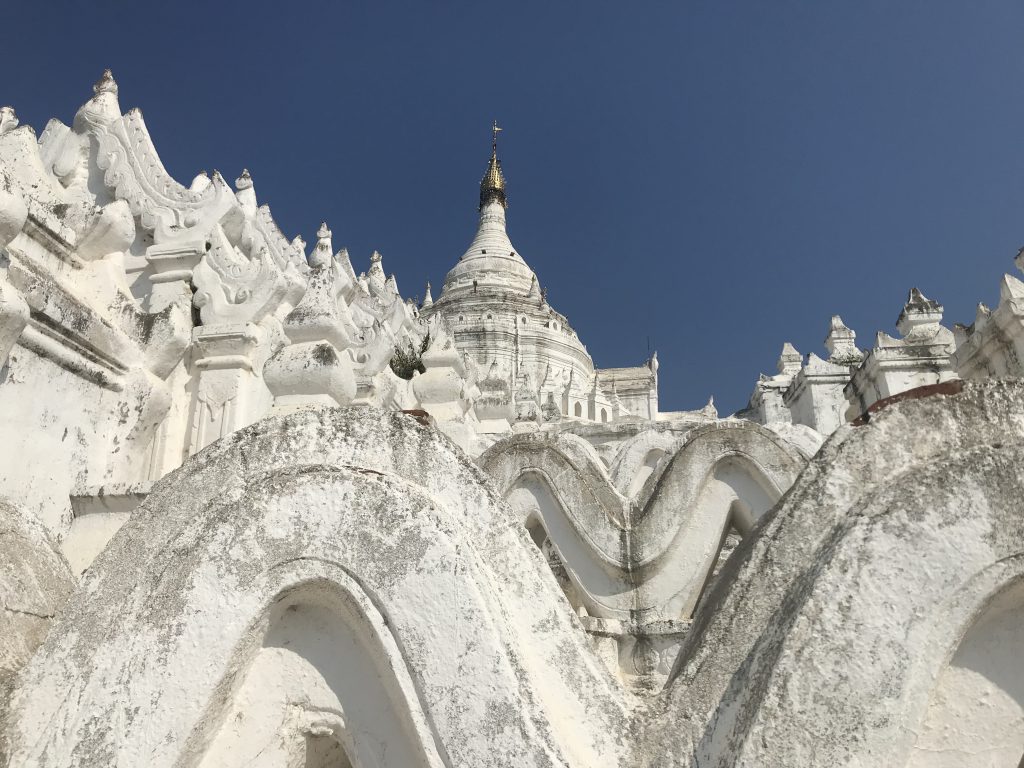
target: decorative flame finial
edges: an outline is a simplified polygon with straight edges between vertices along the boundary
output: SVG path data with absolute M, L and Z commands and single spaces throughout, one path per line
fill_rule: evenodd
M 503 130 L 494 120 L 492 126 L 492 155 L 480 186 L 480 211 L 490 202 L 497 202 L 503 207 L 507 207 L 507 199 L 505 191 L 506 182 L 502 172 L 500 161 L 497 157 L 497 134 Z
M 236 190 L 249 189 L 253 187 L 253 183 L 251 175 L 248 169 L 244 168 L 240 176 L 235 181 Z
M 94 94 L 98 95 L 102 93 L 109 93 L 118 94 L 118 86 L 109 68 L 104 70 L 99 80 L 93 86 Z
M 77 132 L 82 133 L 90 129 L 95 129 L 109 124 L 121 117 L 120 107 L 118 101 L 118 86 L 110 70 L 106 69 L 93 86 L 93 95 L 86 103 L 81 106 L 75 116 L 73 127 Z
M 320 226 L 317 232 L 317 241 L 312 253 L 308 258 L 308 264 L 312 267 L 320 267 L 329 264 L 332 258 L 332 245 L 331 241 L 332 233 L 324 221 Z

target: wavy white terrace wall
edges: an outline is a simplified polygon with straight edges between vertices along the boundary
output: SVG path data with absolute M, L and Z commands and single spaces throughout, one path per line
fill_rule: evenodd
M 676 442 L 653 468 L 637 461 L 647 450 L 647 460 L 662 453 L 650 435 L 642 434 L 617 457 L 645 479 L 636 496 L 623 496 L 613 484 L 609 472 L 625 487 L 637 485 L 618 462 L 608 473 L 593 448 L 575 435 L 520 437 L 495 444 L 480 459 L 547 559 L 556 579 L 593 638 L 602 657 L 628 679 L 647 676 L 646 687 L 668 674 L 685 627 L 720 562 L 723 548 L 735 546 L 726 534 L 747 535 L 758 518 L 772 506 L 793 481 L 803 462 L 796 451 L 786 448 L 770 433 L 747 423 L 699 430 Z

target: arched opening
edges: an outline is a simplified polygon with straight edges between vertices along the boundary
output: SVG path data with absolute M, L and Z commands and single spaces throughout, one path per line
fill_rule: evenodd
M 603 407 L 600 412 L 600 418 L 601 422 L 607 422 L 608 420 L 607 410 Z
M 289 763 L 306 768 L 352 768 L 352 764 L 340 743 L 329 735 L 307 735 L 305 737 L 304 754 L 299 756 L 297 761 Z
M 735 499 L 730 506 L 728 514 L 712 565 L 708 572 L 694 608 L 694 614 L 699 609 L 706 596 L 710 591 L 723 567 L 738 545 L 745 534 L 740 531 L 738 525 L 743 525 L 743 521 L 751 519 L 752 515 L 749 505 L 740 499 Z
M 582 417 L 582 407 L 580 402 L 576 402 L 574 406 L 574 417 Z
M 340 768 L 384 764 L 425 766 L 429 763 L 418 747 L 409 709 L 379 639 L 354 596 L 328 582 L 310 582 L 283 594 L 270 610 L 261 644 L 247 665 L 240 671 L 234 692 L 199 764 L 200 768 L 285 765 L 300 768 Z
M 642 464 L 638 467 L 633 476 L 627 489 L 627 495 L 632 497 L 637 495 L 657 466 L 665 455 L 665 451 L 659 448 L 655 448 L 648 451 L 645 456 Z
M 587 615 L 603 618 L 626 618 L 629 608 L 622 608 L 623 581 L 595 552 L 591 543 L 581 535 L 581 530 L 574 524 L 573 517 L 554 494 L 550 483 L 542 473 L 533 469 L 526 469 L 505 493 L 505 499 L 518 516 L 543 554 L 570 604 L 578 615 Z M 556 557 L 549 557 L 551 551 Z
M 527 518 L 526 527 L 531 539 L 541 552 L 560 587 L 575 613 L 580 614 L 583 603 L 576 586 L 572 582 L 567 570 L 565 564 L 551 540 L 538 514 L 534 513 Z
M 714 479 L 728 487 L 740 503 L 731 505 L 730 512 L 732 523 L 744 537 L 749 532 L 755 521 L 775 504 L 780 494 L 769 486 L 765 477 L 751 462 L 735 456 L 729 456 L 718 462 L 713 473 Z
M 708 595 L 720 579 L 725 565 L 742 539 L 750 533 L 757 520 L 774 505 L 780 495 L 757 464 L 740 455 L 728 454 L 719 459 L 714 466 L 697 502 L 707 521 L 700 536 L 693 540 L 703 542 L 701 549 L 693 552 L 701 561 L 703 569 L 699 578 L 693 582 L 695 589 L 691 594 L 693 602 L 681 604 L 683 618 L 694 615 L 706 601 Z
M 973 622 L 962 638 L 954 654 L 940 675 L 931 695 L 923 723 L 917 730 L 917 740 L 906 768 L 1018 768 L 1024 764 L 1024 617 L 1024 581 L 1020 581 L 993 598 Z

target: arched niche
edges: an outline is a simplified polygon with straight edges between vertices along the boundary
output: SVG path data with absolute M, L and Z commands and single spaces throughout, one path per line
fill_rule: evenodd
M 636 496 L 643 487 L 652 473 L 666 453 L 661 447 L 648 450 L 641 464 L 637 468 L 630 481 L 626 493 L 630 497 Z
M 715 465 L 712 475 L 715 481 L 727 487 L 733 496 L 734 503 L 730 504 L 730 521 L 742 535 L 748 534 L 756 520 L 775 504 L 781 495 L 779 489 L 774 488 L 760 467 L 745 457 L 738 455 L 732 455 L 724 458 Z
M 995 595 L 972 622 L 949 661 L 939 674 L 906 768 L 1018 768 L 1024 764 L 1024 579 Z
M 741 540 L 749 534 L 757 520 L 775 504 L 782 495 L 757 463 L 739 453 L 721 457 L 708 472 L 695 504 L 689 527 L 679 535 L 673 546 L 679 551 L 678 562 L 690 564 L 690 580 L 679 583 L 679 590 L 667 604 L 669 610 L 683 618 L 689 618 L 697 611 L 726 562 Z
M 568 513 L 544 473 L 528 471 L 522 474 L 506 493 L 506 500 L 521 519 L 531 539 L 541 552 L 548 566 L 574 611 L 579 614 L 581 606 L 588 614 L 601 617 L 617 615 L 622 609 L 617 606 L 628 586 L 612 565 L 604 561 Z
M 201 768 L 268 768 L 279 766 L 294 768 L 357 768 L 380 765 L 429 766 L 417 739 L 404 696 L 377 632 L 356 595 L 336 583 L 315 581 L 290 589 L 278 597 L 260 626 L 262 636 L 254 652 L 241 650 L 236 664 L 240 669 L 232 696 L 204 740 L 209 745 L 197 765 Z
M 552 541 L 538 511 L 534 511 L 528 515 L 525 525 L 531 539 L 542 555 L 574 612 L 578 614 L 585 612 L 584 598 L 571 576 L 569 571 L 558 550 Z

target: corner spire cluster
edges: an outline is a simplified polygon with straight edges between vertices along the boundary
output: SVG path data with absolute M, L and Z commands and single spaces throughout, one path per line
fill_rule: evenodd
M 479 209 L 482 210 L 488 203 L 497 202 L 503 207 L 507 207 L 507 199 L 505 191 L 506 182 L 502 172 L 500 161 L 497 156 L 497 134 L 502 130 L 495 120 L 492 126 L 492 154 L 486 171 L 481 181 L 480 190 L 480 202 Z

